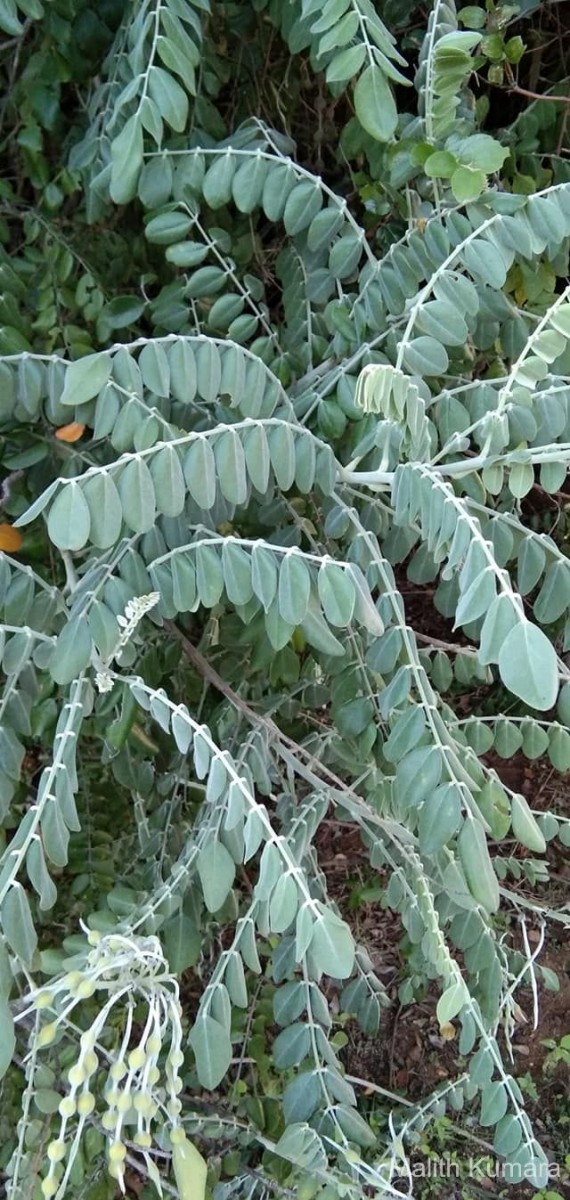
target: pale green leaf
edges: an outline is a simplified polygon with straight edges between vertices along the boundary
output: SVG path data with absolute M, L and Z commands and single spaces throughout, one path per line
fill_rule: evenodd
M 310 1118 L 321 1100 L 321 1082 L 318 1072 L 302 1073 L 288 1085 L 283 1096 L 283 1113 L 285 1121 L 288 1126 L 296 1122 L 305 1122 Z
M 229 150 L 215 160 L 207 171 L 203 183 L 203 192 L 206 202 L 211 209 L 217 209 L 228 203 L 232 196 L 232 185 L 236 167 L 236 160 Z
M 50 662 L 50 672 L 54 680 L 61 685 L 69 683 L 85 669 L 89 662 L 91 654 L 92 644 L 88 623 L 84 614 L 73 618 L 66 623 L 60 633 L 57 640 L 55 650 Z
M 431 745 L 413 750 L 399 761 L 396 771 L 395 792 L 397 797 L 397 801 L 401 811 L 417 806 L 432 794 L 439 784 L 443 767 L 441 753 L 438 747 Z
M 311 582 L 310 573 L 301 555 L 297 553 L 290 553 L 283 557 L 279 573 L 278 601 L 280 614 L 285 621 L 293 626 L 300 625 L 304 619 L 307 612 Z
M 343 979 L 349 977 L 353 969 L 355 949 L 353 939 L 348 924 L 329 909 L 320 906 L 320 911 L 315 921 L 310 946 L 311 955 L 319 971 L 336 979 Z
M 221 908 L 231 889 L 235 878 L 235 865 L 225 846 L 220 841 L 212 840 L 203 846 L 198 857 L 198 872 L 204 896 L 204 901 L 209 912 L 215 913 Z
M 21 884 L 16 882 L 9 889 L 3 901 L 0 914 L 3 932 L 7 942 L 13 952 L 26 968 L 30 969 L 37 946 L 37 936 L 33 924 L 29 902 L 25 891 Z
M 281 1070 L 300 1065 L 303 1061 L 308 1056 L 311 1044 L 311 1030 L 307 1024 L 296 1023 L 282 1030 L 274 1040 L 272 1049 L 273 1059 L 276 1067 Z
M 359 44 L 347 48 L 337 53 L 328 65 L 325 75 L 327 83 L 346 83 L 359 73 L 366 59 L 366 48 L 364 44 Z
M 16 1047 L 16 1042 L 14 1028 L 14 1022 L 10 1008 L 6 1000 L 0 996 L 0 1080 L 3 1078 L 11 1063 Z
M 177 81 L 164 69 L 153 64 L 150 68 L 148 74 L 148 92 L 156 104 L 163 119 L 177 132 L 182 132 L 186 125 L 188 114 L 188 98 L 186 93 Z
M 332 625 L 342 628 L 349 625 L 353 617 L 356 600 L 355 588 L 350 572 L 346 571 L 331 560 L 325 560 L 319 571 L 318 578 L 318 589 L 319 597 L 326 618 Z
M 153 528 L 156 517 L 156 507 L 155 494 L 152 477 L 146 462 L 141 458 L 136 458 L 128 462 L 119 475 L 117 486 L 126 525 L 136 533 L 145 533 Z
M 255 545 L 251 552 L 252 584 L 254 592 L 262 604 L 265 612 L 268 612 L 277 594 L 278 578 L 278 570 L 274 553 L 270 550 L 261 545 Z
M 181 910 L 166 922 L 161 931 L 161 936 L 164 941 L 166 953 L 171 971 L 178 974 L 195 965 L 199 959 L 201 951 L 201 939 L 200 932 L 192 920 Z
M 99 472 L 86 480 L 82 488 L 84 497 L 89 509 L 90 519 L 89 541 L 98 548 L 108 548 L 116 542 L 120 534 L 122 522 L 122 508 L 119 495 L 113 479 L 107 472 Z
M 217 488 L 217 480 L 216 461 L 210 441 L 204 437 L 196 439 L 190 446 L 185 455 L 183 467 L 184 478 L 191 495 L 199 507 L 207 511 L 215 504 Z
M 544 854 L 546 850 L 546 842 L 524 796 L 518 793 L 514 793 L 511 802 L 511 817 L 513 834 L 521 844 L 534 853 Z
M 446 1024 L 454 1019 L 459 1013 L 469 997 L 468 989 L 463 980 L 458 980 L 447 988 L 440 997 L 437 1004 L 436 1013 L 440 1025 Z
M 461 822 L 462 800 L 459 788 L 455 784 L 449 783 L 437 787 L 424 801 L 420 810 L 418 833 L 422 853 L 428 855 L 435 854 L 448 842 L 459 827 Z
M 208 1168 L 206 1161 L 192 1142 L 187 1139 L 182 1129 L 179 1127 L 172 1131 L 172 1164 L 178 1196 L 178 1200 L 205 1200 Z M 156 1180 L 149 1174 L 160 1196 L 160 1176 L 156 1168 Z
M 298 892 L 297 885 L 291 874 L 283 874 L 278 880 L 271 895 L 269 909 L 269 921 L 272 932 L 277 933 L 282 933 L 286 931 L 295 919 L 298 908 Z
M 199 1015 L 197 1020 L 189 1036 L 189 1042 L 195 1055 L 198 1078 L 201 1085 L 209 1091 L 214 1090 L 219 1084 L 229 1068 L 232 1055 L 232 1049 L 229 1033 L 221 1023 L 208 1015 Z
M 242 546 L 236 541 L 229 539 L 224 542 L 222 549 L 222 564 L 225 590 L 231 602 L 237 605 L 245 605 L 252 598 L 253 592 L 251 573 L 251 563 L 250 556 Z
M 237 208 L 241 213 L 252 213 L 260 204 L 268 169 L 268 162 L 259 154 L 250 159 L 245 159 L 234 175 L 232 182 L 232 195 Z
M 254 487 L 262 494 L 266 492 L 269 481 L 271 466 L 269 447 L 266 434 L 263 425 L 257 424 L 246 430 L 243 436 L 243 443 L 247 472 Z
M 481 1102 L 480 1124 L 485 1127 L 497 1124 L 500 1119 L 504 1117 L 508 1106 L 508 1094 L 505 1086 L 502 1081 L 499 1080 L 488 1083 L 483 1090 Z
M 215 439 L 214 452 L 219 485 L 223 495 L 231 504 L 241 505 L 246 502 L 248 494 L 246 460 L 242 443 L 237 433 L 233 430 L 228 429 Z
M 49 874 L 46 863 L 42 844 L 39 838 L 34 838 L 29 845 L 26 857 L 26 870 L 30 881 L 39 898 L 39 905 L 42 910 L 50 910 L 57 900 L 57 889 Z
M 523 618 L 513 627 L 504 640 L 500 649 L 498 659 L 499 670 L 502 681 L 509 691 L 524 701 L 528 706 L 545 712 L 555 704 L 558 691 L 558 671 L 556 653 L 551 642 L 539 628 Z
M 80 550 L 88 541 L 91 525 L 90 510 L 79 482 L 71 481 L 63 485 L 50 509 L 48 517 L 48 534 L 53 544 L 62 550 Z
M 151 458 L 150 471 L 154 487 L 158 510 L 167 516 L 172 517 L 178 516 L 182 511 L 184 507 L 186 492 L 184 477 L 178 454 L 174 447 L 166 445 Z
M 421 376 L 431 376 L 444 374 L 447 370 L 449 363 L 448 355 L 443 345 L 432 336 L 420 336 L 411 340 L 405 347 L 404 356 L 406 366 L 411 373 Z
M 465 204 L 477 199 L 485 189 L 487 180 L 484 171 L 461 165 L 454 170 L 451 176 L 450 183 L 453 195 L 459 204 Z
M 219 603 L 224 589 L 224 576 L 219 553 L 214 546 L 205 544 L 198 544 L 195 551 L 196 579 L 197 587 L 201 602 L 206 608 L 213 608 Z
M 320 187 L 315 183 L 305 179 L 297 185 L 289 195 L 286 202 L 283 217 L 286 231 L 291 236 L 299 233 L 309 225 L 322 207 L 323 197 Z
M 354 100 L 356 114 L 365 131 L 377 141 L 384 142 L 391 140 L 396 128 L 398 113 L 391 89 L 383 72 L 378 65 L 370 65 L 361 75 L 355 87 Z
M 125 204 L 134 198 L 143 161 L 143 134 L 141 120 L 137 112 L 127 120 L 121 131 L 113 141 L 111 147 L 112 171 L 109 192 L 112 201 L 117 204 Z
M 500 652 L 506 637 L 518 620 L 518 613 L 510 596 L 503 593 L 498 596 L 492 602 L 485 617 L 480 637 L 480 648 L 478 656 L 479 662 L 484 665 L 498 662 Z
M 160 343 L 149 341 L 142 349 L 138 360 L 143 382 L 146 388 L 156 396 L 167 398 L 170 393 L 170 366 L 168 357 L 164 348 Z
M 76 406 L 83 404 L 97 395 L 109 380 L 111 372 L 112 361 L 110 355 L 106 353 L 89 354 L 69 364 L 66 370 L 64 387 L 60 401 L 63 405 Z

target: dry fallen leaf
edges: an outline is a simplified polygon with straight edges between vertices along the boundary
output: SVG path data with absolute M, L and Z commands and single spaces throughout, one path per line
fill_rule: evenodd
M 447 1041 L 454 1040 L 456 1036 L 456 1030 L 453 1024 L 449 1022 L 446 1022 L 440 1026 L 440 1034 L 443 1040 Z
M 16 552 L 20 550 L 22 546 L 22 537 L 18 530 L 6 522 L 0 525 L 0 550 L 7 552 Z
M 55 435 L 56 439 L 68 443 L 72 443 L 80 439 L 83 435 L 85 431 L 85 425 L 80 423 L 72 422 L 56 430 Z

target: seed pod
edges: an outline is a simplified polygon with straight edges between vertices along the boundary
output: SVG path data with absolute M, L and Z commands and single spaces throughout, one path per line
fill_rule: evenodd
M 187 1139 L 182 1129 L 178 1128 L 171 1133 L 172 1151 L 172 1162 L 179 1200 L 204 1200 L 206 1189 L 207 1165 L 203 1157 L 193 1144 Z
M 457 842 L 459 856 L 469 888 L 474 898 L 490 913 L 496 912 L 500 903 L 499 887 L 497 878 L 492 865 L 482 824 L 477 819 L 467 818 L 462 827 Z

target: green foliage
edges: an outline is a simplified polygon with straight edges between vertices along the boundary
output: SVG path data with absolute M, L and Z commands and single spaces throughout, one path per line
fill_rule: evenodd
M 547 1073 L 554 1070 L 561 1064 L 566 1066 L 570 1064 L 570 1035 L 564 1035 L 558 1043 L 553 1039 L 544 1039 L 542 1044 L 549 1050 L 544 1062 L 544 1069 Z
M 426 1126 L 468 1104 L 516 1178 L 544 1187 L 549 1169 L 500 1046 L 511 1044 L 519 983 L 553 982 L 526 939 L 525 911 L 568 925 L 568 913 L 545 908 L 528 890 L 547 878 L 547 843 L 570 844 L 569 814 L 537 811 L 503 782 L 484 756 L 546 756 L 557 773 L 570 770 L 570 566 L 561 540 L 534 530 L 528 508 L 539 490 L 561 506 L 570 452 L 570 171 L 558 152 L 564 105 L 530 105 L 504 130 L 493 128 L 488 97 L 473 98 L 469 78 L 486 67 L 490 87 L 517 64 L 524 22 L 509 30 L 515 11 L 435 0 L 424 32 L 421 10 L 407 0 L 385 6 L 391 32 L 370 0 L 255 0 L 255 4 L 176 0 L 86 8 L 81 0 L 3 2 L 0 24 L 16 45 L 15 66 L 1 59 L 9 91 L 2 114 L 9 167 L 0 185 L 0 459 L 3 523 L 0 527 L 0 1067 L 11 1129 L 2 1127 L 8 1198 L 110 1200 L 132 1165 L 154 1190 L 224 1200 L 289 1193 L 329 1200 L 391 1194 Z M 398 993 L 403 1004 L 433 983 L 440 1026 L 454 1025 L 466 1070 L 417 1104 L 386 1092 L 386 1105 L 371 1113 L 344 1067 L 338 1028 L 352 1016 L 373 1036 L 389 1003 L 365 935 L 347 921 L 319 857 L 325 819 L 358 830 L 370 863 L 372 893 L 401 920 L 406 962 Z M 321 172 L 296 143 L 296 121 L 318 92 Z M 405 579 L 423 589 L 426 625 L 407 615 Z M 506 709 L 489 715 L 479 696 L 499 684 Z M 435 613 L 451 623 L 446 641 L 430 634 L 429 596 Z M 511 912 L 521 917 L 524 954 L 510 931 Z M 277 82 L 272 56 L 286 56 L 286 80 Z M 377 204 L 384 228 L 369 228 Z M 525 878 L 524 898 L 508 880 Z

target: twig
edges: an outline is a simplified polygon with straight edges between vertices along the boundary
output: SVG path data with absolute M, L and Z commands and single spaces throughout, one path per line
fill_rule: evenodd
M 570 95 L 566 96 L 547 94 L 539 94 L 527 89 L 521 87 L 513 83 L 508 89 L 509 94 L 515 93 L 535 101 L 544 101 L 564 104 L 565 105 L 570 105 Z
M 388 1090 L 373 1082 L 347 1073 L 344 1078 L 355 1087 L 359 1087 L 367 1091 L 371 1091 L 392 1100 L 396 1101 L 398 1104 L 408 1108 L 417 1108 L 416 1104 L 402 1096 Z M 453 1127 L 453 1135 L 473 1142 L 489 1153 L 494 1153 L 494 1148 L 492 1144 L 478 1137 L 469 1130 L 464 1130 L 454 1124 Z
M 327 777 L 333 787 L 343 794 L 349 794 L 362 805 L 362 799 L 355 793 L 329 768 L 317 759 L 303 746 L 287 736 L 270 717 L 258 713 L 228 685 L 203 655 L 172 621 L 166 620 L 164 626 L 181 644 L 184 652 L 202 676 L 227 698 L 245 717 L 251 723 L 265 729 L 277 743 L 281 743 L 291 753 L 295 754 L 298 772 L 313 786 L 322 786 L 322 780 L 314 770 Z M 304 767 L 298 760 L 298 756 L 302 756 L 310 766 Z
M 414 631 L 414 635 L 417 641 L 430 646 L 436 649 L 440 649 L 454 654 L 467 656 L 468 657 L 477 658 L 477 651 L 471 647 L 462 645 L 449 643 Z
M 24 470 L 16 470 L 7 475 L 0 485 L 0 508 L 1 510 L 10 498 L 12 490 L 12 485 L 24 475 Z
M 389 1066 L 389 1082 L 391 1088 L 393 1081 L 394 1058 L 398 1023 L 399 1016 L 402 1011 L 402 1005 L 399 1004 L 394 1017 L 390 1047 Z
M 0 108 L 0 133 L 3 128 L 6 114 L 15 82 L 19 69 L 19 61 L 24 41 L 33 21 L 29 19 L 24 22 L 21 33 L 17 38 L 11 39 L 9 45 L 16 44 L 15 52 L 10 65 L 9 81 Z
M 370 1081 L 347 1073 L 344 1077 L 348 1083 L 365 1090 L 374 1092 L 394 1101 L 403 1106 L 411 1108 L 416 1108 L 414 1103 L 392 1091 Z

